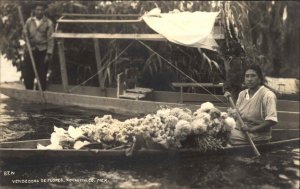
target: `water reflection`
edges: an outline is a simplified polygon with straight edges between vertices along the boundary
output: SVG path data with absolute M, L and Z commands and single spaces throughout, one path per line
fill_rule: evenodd
M 29 139 L 35 139 L 50 138 L 50 135 L 53 131 L 54 126 L 66 128 L 70 125 L 77 126 L 84 123 L 91 123 L 96 116 L 107 114 L 111 113 L 101 111 L 84 109 L 75 107 L 64 108 L 57 106 L 47 104 L 47 105 L 27 103 L 21 103 L 17 101 L 13 100 L 9 98 L 1 98 L 0 111 L 0 128 L 1 130 L 0 141 L 24 140 Z M 113 115 L 117 118 L 121 120 L 126 118 L 125 116 L 117 115 Z
M 1 163 L 1 170 L 7 170 L 15 172 L 15 175 L 9 176 L 0 175 L 1 188 L 5 187 L 38 188 L 170 188 L 174 189 L 179 188 L 290 188 L 299 188 L 299 181 L 300 177 L 299 168 L 300 150 L 287 147 L 263 154 L 258 158 L 247 156 L 217 156 L 201 157 L 186 159 L 163 160 L 157 161 L 138 161 L 133 162 L 121 161 L 90 162 L 50 164 L 39 164 L 32 162 L 21 164 L 13 164 Z M 80 109 L 75 107 L 69 108 L 64 108 L 56 106 L 22 103 L 9 99 L 1 99 L 0 110 L 0 127 L 1 131 L 0 140 L 3 141 L 49 138 L 54 125 L 66 128 L 70 125 L 77 126 L 84 123 L 92 123 L 95 116 L 101 116 L 108 113 L 94 110 Z M 16 179 L 38 180 L 40 183 L 24 184 L 13 184 L 12 181 Z M 114 115 L 115 118 L 122 120 L 127 118 L 119 115 Z M 42 182 L 44 178 L 48 182 Z

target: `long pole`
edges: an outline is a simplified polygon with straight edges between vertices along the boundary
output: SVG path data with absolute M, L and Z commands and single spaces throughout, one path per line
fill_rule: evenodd
M 0 86 L 1 84 L 1 64 L 2 66 L 1 62 L 2 58 L 2 54 L 0 52 Z M 0 100 L 1 102 L 2 95 L 0 92 Z
M 36 67 L 35 61 L 33 55 L 31 45 L 30 45 L 28 36 L 27 31 L 25 27 L 25 24 L 22 13 L 21 8 L 22 7 L 18 6 L 18 10 L 20 21 L 22 25 L 24 33 L 24 35 L 27 47 L 31 61 L 35 76 L 37 80 L 37 82 L 39 89 L 40 94 L 42 102 L 46 102 L 42 89 L 40 81 Z
M 256 156 L 260 156 L 260 153 L 255 145 L 248 132 L 249 131 L 244 131 L 245 136 L 246 134 L 247 139 L 253 150 Z M 240 114 L 237 109 L 233 101 L 231 96 L 228 96 L 228 100 L 231 106 L 231 107 L 235 109 L 237 113 L 237 117 L 243 128 L 245 125 L 242 119 Z

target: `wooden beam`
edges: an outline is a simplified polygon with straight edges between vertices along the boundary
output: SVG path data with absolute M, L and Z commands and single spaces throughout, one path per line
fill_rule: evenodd
M 128 20 L 113 20 L 108 19 L 104 20 L 100 19 L 59 19 L 58 18 L 57 23 L 79 23 L 83 24 L 96 23 L 139 23 L 143 21 L 142 19 Z
M 63 87 L 65 92 L 68 92 L 68 81 L 67 70 L 65 58 L 64 47 L 63 40 L 60 40 L 56 43 L 58 44 L 58 48 L 59 56 L 60 66 L 62 82 Z
M 89 39 L 94 39 L 92 38 L 101 39 L 136 39 L 140 40 L 157 41 L 167 41 L 167 39 L 160 34 L 117 34 L 97 33 L 61 33 L 55 32 L 57 33 L 53 33 L 53 37 L 56 38 L 66 38 Z M 224 39 L 224 35 L 222 34 L 215 34 L 213 35 L 214 39 Z
M 183 87 L 181 85 L 180 90 L 180 99 L 179 103 L 183 103 Z
M 96 60 L 97 68 L 97 72 L 99 72 L 97 75 L 98 75 L 99 87 L 104 88 L 104 85 L 103 87 L 101 83 L 102 77 L 102 72 L 100 72 L 98 71 L 101 70 L 102 66 L 101 61 L 101 55 L 99 46 L 99 42 L 98 39 L 93 39 L 94 43 L 95 56 Z
M 94 39 L 92 38 L 101 39 L 137 39 L 141 40 L 160 41 L 167 41 L 162 35 L 158 34 L 115 34 L 97 33 L 53 33 L 53 37 L 56 38 L 68 38 L 87 39 Z
M 123 17 L 121 16 L 126 17 L 140 17 L 144 15 L 138 14 L 89 14 L 73 13 L 63 13 L 60 15 L 65 16 L 82 17 Z M 216 18 L 216 20 L 221 19 L 220 13 Z
M 175 87 L 207 87 L 222 88 L 223 86 L 223 84 L 206 83 L 180 83 L 174 82 L 171 84 Z
M 215 92 L 215 88 L 223 88 L 223 83 L 218 84 L 208 83 L 182 83 L 174 82 L 171 84 L 175 87 L 179 87 L 180 89 L 180 94 L 179 103 L 183 103 L 183 88 L 186 87 L 190 87 L 194 88 L 196 87 L 213 88 L 214 90 L 214 94 Z
M 88 14 L 72 13 L 62 13 L 63 16 L 67 16 L 82 17 L 115 17 L 119 16 L 122 17 L 120 16 L 129 17 L 139 17 L 143 15 L 137 14 Z
M 117 76 L 117 90 L 116 88 L 117 92 L 117 96 L 116 94 L 117 98 L 120 98 L 122 88 L 121 83 L 123 81 L 122 77 L 123 75 L 123 71 L 121 74 L 120 72 Z

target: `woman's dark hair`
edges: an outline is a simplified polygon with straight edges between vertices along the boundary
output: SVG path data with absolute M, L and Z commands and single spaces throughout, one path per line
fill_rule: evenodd
M 260 79 L 261 81 L 261 83 L 259 84 L 264 85 L 266 81 L 264 76 L 262 70 L 259 65 L 254 64 L 250 64 L 252 65 L 247 66 L 244 72 L 244 77 L 246 72 L 246 71 L 250 70 L 254 70 Z
M 34 9 L 38 7 L 39 6 L 44 8 L 42 9 L 47 9 L 47 4 L 44 2 L 39 1 L 34 4 Z

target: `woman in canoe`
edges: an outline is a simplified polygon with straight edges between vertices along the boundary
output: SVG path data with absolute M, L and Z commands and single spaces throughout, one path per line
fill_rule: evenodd
M 244 76 L 244 81 L 247 88 L 240 92 L 236 103 L 236 107 L 242 118 L 244 122 L 245 127 L 238 127 L 242 125 L 237 122 L 237 127 L 233 130 L 231 134 L 229 143 L 232 145 L 238 145 L 247 144 L 248 141 L 243 131 L 247 131 L 252 139 L 256 143 L 263 143 L 268 142 L 271 138 L 271 131 L 272 127 L 278 122 L 277 118 L 276 103 L 277 99 L 275 94 L 270 90 L 263 85 L 265 81 L 260 67 L 256 65 L 250 65 L 246 70 Z M 227 98 L 230 93 L 227 92 L 224 94 Z

